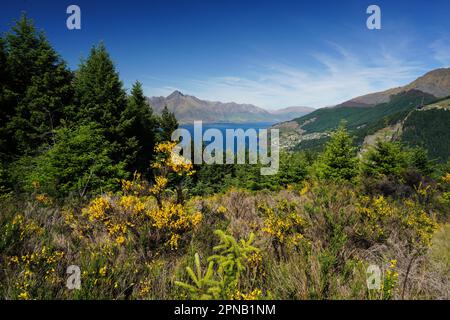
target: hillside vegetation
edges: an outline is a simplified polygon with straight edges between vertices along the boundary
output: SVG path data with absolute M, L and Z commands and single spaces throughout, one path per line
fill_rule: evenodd
M 383 103 L 373 107 L 368 108 L 354 107 L 345 107 L 320 109 L 310 114 L 295 120 L 300 124 L 312 119 L 316 120 L 309 122 L 301 127 L 308 132 L 322 132 L 336 129 L 342 119 L 346 120 L 349 129 L 357 129 L 361 127 L 369 126 L 376 124 L 381 120 L 386 119 L 387 117 L 402 113 L 413 109 L 422 104 L 422 100 L 427 104 L 438 100 L 430 95 L 414 90 L 407 92 L 401 93 L 392 97 L 389 103 Z
M 402 141 L 411 146 L 419 146 L 424 148 L 428 151 L 430 158 L 439 160 L 450 158 L 450 132 L 449 128 L 450 122 L 450 109 L 436 109 L 438 108 L 421 111 L 415 111 L 410 114 L 403 126 Z
M 370 140 L 371 136 L 376 137 L 387 133 L 391 140 L 400 140 L 412 146 L 421 146 L 428 150 L 431 157 L 439 162 L 444 162 L 449 158 L 447 139 L 450 123 L 448 116 L 448 99 L 438 99 L 428 94 L 416 90 L 412 90 L 392 96 L 389 102 L 370 107 L 340 107 L 320 109 L 305 116 L 292 121 L 298 123 L 298 128 L 289 128 L 289 123 L 278 125 L 281 129 L 281 142 L 284 147 L 295 150 L 308 150 L 314 152 L 320 151 L 328 140 L 329 132 L 336 129 L 341 120 L 345 120 L 348 128 L 355 136 L 355 144 L 364 148 L 364 141 Z

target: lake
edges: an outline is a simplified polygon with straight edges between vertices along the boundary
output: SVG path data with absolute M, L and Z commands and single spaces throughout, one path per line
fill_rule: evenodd
M 234 130 L 239 129 L 246 130 L 250 129 L 254 129 L 258 132 L 258 130 L 263 129 L 268 129 L 277 122 L 255 122 L 253 123 L 202 123 L 202 135 L 206 130 L 211 129 L 216 129 L 220 130 L 222 134 L 224 139 L 224 143 L 223 147 L 225 150 L 225 145 L 226 129 L 232 129 Z M 193 138 L 194 132 L 194 125 L 190 123 L 191 124 L 181 124 L 180 127 L 188 130 Z M 246 142 L 246 147 L 248 147 L 248 141 L 246 138 L 245 144 Z

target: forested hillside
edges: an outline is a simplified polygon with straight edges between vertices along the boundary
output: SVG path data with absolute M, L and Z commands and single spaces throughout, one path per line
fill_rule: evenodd
M 450 124 L 450 110 L 446 109 L 429 109 L 431 110 L 415 111 L 410 114 L 403 126 L 402 141 L 411 146 L 418 146 L 427 150 L 430 157 L 439 161 L 450 158 L 450 132 L 449 128 Z
M 336 129 L 342 119 L 346 120 L 349 129 L 355 129 L 371 125 L 390 116 L 414 109 L 423 103 L 427 104 L 437 100 L 434 96 L 414 90 L 392 96 L 389 102 L 380 104 L 370 108 L 352 107 L 346 107 L 328 108 L 320 109 L 310 114 L 294 120 L 300 124 L 300 125 L 309 120 L 315 119 L 302 126 L 307 133 L 328 131 Z
M 412 90 L 392 96 L 389 102 L 370 107 L 348 107 L 344 106 L 320 109 L 306 116 L 293 120 L 296 124 L 293 130 L 289 122 L 284 128 L 283 124 L 278 125 L 282 131 L 281 142 L 287 149 L 316 152 L 322 150 L 324 145 L 329 139 L 329 132 L 335 130 L 341 121 L 345 121 L 349 130 L 355 137 L 355 144 L 361 147 L 366 138 L 379 132 L 388 127 L 398 127 L 391 138 L 395 140 L 399 139 L 412 146 L 420 146 L 428 150 L 430 155 L 438 162 L 444 162 L 449 158 L 447 138 L 450 122 L 446 112 L 449 108 L 431 109 L 426 106 L 445 103 L 447 99 L 438 99 L 428 94 L 416 90 Z

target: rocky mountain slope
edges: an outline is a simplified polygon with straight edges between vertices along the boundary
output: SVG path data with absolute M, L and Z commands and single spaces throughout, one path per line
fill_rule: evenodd
M 302 116 L 316 109 L 305 107 L 290 107 L 273 111 L 264 109 L 250 104 L 240 104 L 232 102 L 226 103 L 212 101 L 202 100 L 194 96 L 186 95 L 179 91 L 175 91 L 166 97 L 154 97 L 148 98 L 149 103 L 156 113 L 160 113 L 166 105 L 170 111 L 175 113 L 175 115 L 181 123 L 188 123 L 198 119 L 204 122 L 236 122 L 240 123 L 247 122 L 276 122 L 283 121 Z

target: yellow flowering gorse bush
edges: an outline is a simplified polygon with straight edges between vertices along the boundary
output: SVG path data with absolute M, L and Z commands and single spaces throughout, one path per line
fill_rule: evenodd
M 264 226 L 262 230 L 267 233 L 272 237 L 272 242 L 275 250 L 279 250 L 283 251 L 287 248 L 295 248 L 299 246 L 304 239 L 304 230 L 307 225 L 305 220 L 300 216 L 296 204 L 281 199 L 274 208 L 266 205 L 260 205 L 259 210 L 264 218 Z
M 64 252 L 51 249 L 45 246 L 44 245 L 41 249 L 21 256 L 14 256 L 10 257 L 9 262 L 10 266 L 21 270 L 16 279 L 14 284 L 18 299 L 32 299 L 34 294 L 38 291 L 43 289 L 47 285 L 52 286 L 62 281 L 62 280 L 56 271 L 60 262 L 64 256 Z
M 82 211 L 82 217 L 86 217 L 91 224 L 85 224 L 81 234 L 96 230 L 107 234 L 111 242 L 117 246 L 121 246 L 134 239 L 134 235 L 140 233 L 138 230 L 145 229 L 149 236 L 149 241 L 161 242 L 171 249 L 177 249 L 183 236 L 200 224 L 202 217 L 201 213 L 171 197 L 169 191 L 169 173 L 175 173 L 178 177 L 191 174 L 192 165 L 174 157 L 173 148 L 177 145 L 172 142 L 158 144 L 155 149 L 159 154 L 152 167 L 158 170 L 153 184 L 149 185 L 142 181 L 140 175 L 135 173 L 132 181 L 122 180 L 122 193 L 115 195 L 105 195 L 95 198 Z M 74 225 L 73 214 L 69 220 L 71 225 Z

